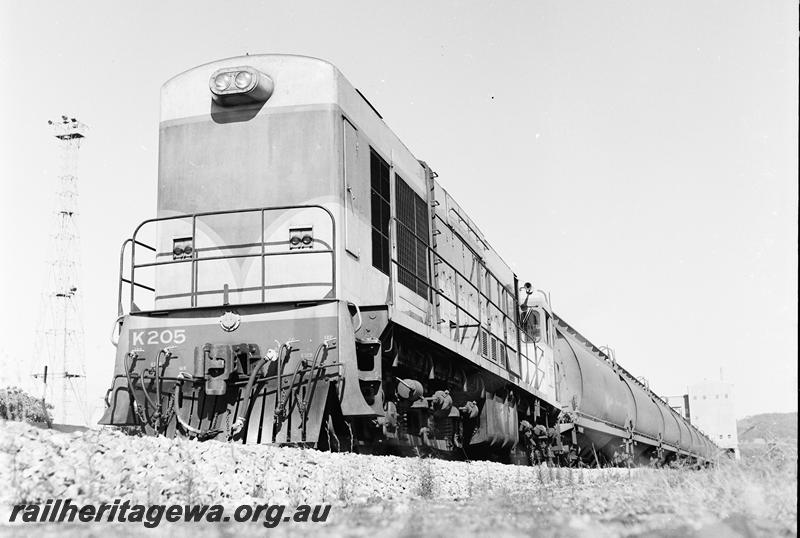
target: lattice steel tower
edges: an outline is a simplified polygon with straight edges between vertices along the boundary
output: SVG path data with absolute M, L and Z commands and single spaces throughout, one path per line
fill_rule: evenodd
M 77 175 L 78 153 L 81 142 L 86 135 L 87 127 L 76 119 L 63 116 L 59 119 L 48 121 L 60 146 L 61 163 L 54 214 L 53 232 L 48 252 L 47 277 L 43 292 L 39 323 L 35 346 L 35 356 L 33 376 L 39 389 L 34 394 L 43 394 L 46 402 L 53 405 L 53 418 L 56 423 L 88 425 L 89 413 L 87 403 L 82 311 L 79 283 L 80 268 L 79 235 L 77 222 L 78 208 L 78 186 Z

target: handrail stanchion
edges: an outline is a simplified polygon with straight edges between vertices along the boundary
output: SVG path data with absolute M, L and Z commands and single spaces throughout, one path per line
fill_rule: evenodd
M 397 299 L 397 286 L 399 283 L 399 276 L 398 272 L 399 268 L 399 263 L 395 264 L 391 263 L 392 259 L 390 254 L 389 277 L 389 284 L 391 289 L 390 298 L 392 306 L 396 306 L 398 304 Z M 395 218 L 390 218 L 389 238 L 390 253 L 391 251 L 392 246 L 397 244 L 397 231 L 396 226 L 397 222 Z
M 519 361 L 520 372 L 522 375 L 523 359 L 521 333 L 520 326 L 518 322 L 520 309 L 519 292 L 519 283 L 515 274 L 514 279 L 514 294 L 513 299 L 514 301 L 513 306 L 515 315 L 515 319 L 513 321 L 516 332 L 516 337 L 517 353 Z M 526 356 L 524 360 L 528 360 Z
M 266 284 L 265 265 L 266 260 L 265 255 L 265 210 L 262 208 L 260 212 L 260 218 L 261 234 L 260 232 L 261 242 L 260 246 L 261 254 L 260 260 L 261 264 L 261 301 L 263 304 L 266 300 L 266 293 L 265 288 Z
M 454 294 L 456 310 L 456 341 L 460 344 L 462 340 L 461 335 L 461 329 L 460 314 L 461 308 L 459 302 L 459 290 L 458 279 L 459 275 L 457 271 L 454 271 Z
M 130 308 L 132 311 L 132 308 L 135 303 L 135 278 L 136 256 L 135 258 L 137 241 L 135 239 L 136 235 L 134 233 L 134 240 L 131 247 L 131 257 L 130 280 Z
M 124 310 L 122 302 L 123 277 L 124 267 L 124 256 L 127 245 L 133 240 L 129 238 L 123 242 L 120 252 L 119 276 L 118 291 L 118 316 L 123 315 Z
M 192 216 L 192 247 L 190 267 L 191 274 L 190 307 L 196 307 L 197 272 L 197 256 L 195 236 L 196 234 L 196 222 L 197 216 L 196 214 Z
M 337 281 L 336 247 L 337 243 L 336 226 L 336 222 L 332 214 L 328 210 L 321 206 L 316 206 L 327 212 L 331 221 L 331 274 L 332 286 L 334 297 L 339 297 L 339 291 Z

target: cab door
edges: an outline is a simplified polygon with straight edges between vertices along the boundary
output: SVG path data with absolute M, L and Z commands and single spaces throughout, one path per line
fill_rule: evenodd
M 343 126 L 343 178 L 345 210 L 343 228 L 344 226 L 345 249 L 356 258 L 360 258 L 360 250 L 358 238 L 358 222 L 357 217 L 358 209 L 367 198 L 367 194 L 359 192 L 358 170 L 359 154 L 358 132 L 354 125 L 345 118 L 342 118 Z

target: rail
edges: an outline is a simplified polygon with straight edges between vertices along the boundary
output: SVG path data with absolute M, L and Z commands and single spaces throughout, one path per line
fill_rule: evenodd
M 198 307 L 198 296 L 205 293 L 228 293 L 227 285 L 220 290 L 198 291 L 198 264 L 202 262 L 231 259 L 252 258 L 260 258 L 260 286 L 253 289 L 260 290 L 261 303 L 267 302 L 267 259 L 288 256 L 329 254 L 331 258 L 330 269 L 330 285 L 332 290 L 336 291 L 336 265 L 335 261 L 336 239 L 335 219 L 330 210 L 318 204 L 304 204 L 204 212 L 149 219 L 142 222 L 135 229 L 132 237 L 123 242 L 120 252 L 120 260 L 118 294 L 118 315 L 122 316 L 124 312 L 123 292 L 126 283 L 129 287 L 129 312 L 134 307 L 137 288 L 156 294 L 156 288 L 136 281 L 136 269 L 185 264 L 190 264 L 191 282 L 188 294 L 190 308 Z M 272 212 L 317 209 L 325 213 L 330 221 L 330 245 L 325 245 L 325 241 L 314 239 L 314 243 L 321 243 L 325 248 L 301 249 L 271 252 L 266 251 L 267 244 L 265 235 L 267 214 Z M 228 245 L 215 245 L 212 250 L 220 251 L 227 249 L 250 247 L 257 247 L 260 252 L 239 253 L 211 256 L 201 256 L 197 248 L 197 227 L 198 219 L 223 215 L 248 214 L 257 213 L 260 217 L 260 242 L 255 243 Z M 188 257 L 180 259 L 158 260 L 159 255 L 169 253 L 159 253 L 156 248 L 139 240 L 138 236 L 144 227 L 151 224 L 181 220 L 191 220 L 191 253 Z M 156 258 L 153 262 L 137 263 L 137 246 L 155 254 Z M 131 253 L 130 257 L 129 274 L 125 275 L 125 254 L 129 248 Z M 234 291 L 252 291 L 253 288 L 231 290 Z M 289 245 L 288 237 L 285 243 Z

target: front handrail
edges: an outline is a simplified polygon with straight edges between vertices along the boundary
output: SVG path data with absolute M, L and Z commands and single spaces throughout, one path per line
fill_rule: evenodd
M 151 287 L 142 284 L 134 283 L 130 280 L 126 279 L 122 276 L 124 267 L 124 258 L 127 246 L 135 241 L 131 238 L 130 238 L 124 241 L 120 250 L 120 263 L 118 285 L 118 315 L 119 317 L 123 316 L 124 312 L 122 301 L 122 295 L 123 283 L 127 283 L 133 285 L 147 289 L 154 292 L 155 290 Z M 156 249 L 144 243 L 138 241 L 135 243 L 156 253 Z
M 123 286 L 128 283 L 130 296 L 129 309 L 133 307 L 136 288 L 142 288 L 154 293 L 154 288 L 136 281 L 136 269 L 186 263 L 191 264 L 191 283 L 189 295 L 191 308 L 197 307 L 197 298 L 200 293 L 197 288 L 197 267 L 200 262 L 226 259 L 249 258 L 261 258 L 261 303 L 266 302 L 266 258 L 280 256 L 307 254 L 331 254 L 331 288 L 336 291 L 336 225 L 334 216 L 328 208 L 317 204 L 299 204 L 295 205 L 272 206 L 253 208 L 200 212 L 196 213 L 153 218 L 142 221 L 135 229 L 131 238 L 125 240 L 121 246 L 118 293 L 118 315 L 122 316 L 124 312 L 123 303 Z M 266 252 L 265 229 L 266 213 L 301 209 L 320 209 L 327 215 L 331 223 L 331 242 L 329 248 L 308 250 L 304 249 L 275 252 Z M 217 256 L 199 257 L 196 247 L 197 220 L 204 217 L 248 213 L 260 213 L 260 242 L 247 246 L 260 246 L 260 252 L 256 253 L 221 255 Z M 156 248 L 143 242 L 138 239 L 140 231 L 148 224 L 191 219 L 191 239 L 192 255 L 186 259 L 157 261 L 158 253 Z M 156 254 L 156 261 L 152 262 L 138 263 L 136 258 L 137 246 L 144 248 Z M 128 278 L 125 277 L 125 253 L 130 245 L 131 255 Z M 231 245 L 221 245 L 214 248 L 220 250 L 231 247 Z

